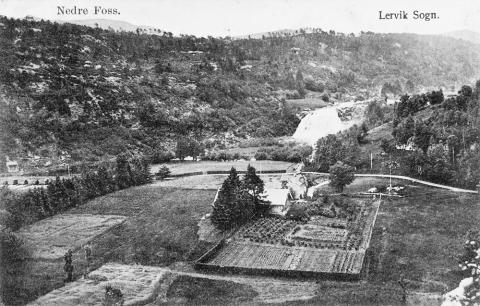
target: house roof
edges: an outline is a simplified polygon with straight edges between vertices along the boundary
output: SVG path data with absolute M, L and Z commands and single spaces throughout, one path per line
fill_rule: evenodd
M 269 205 L 280 206 L 285 206 L 287 202 L 289 194 L 289 190 L 287 189 L 265 189 L 264 193 L 261 195 L 264 196 L 264 200 L 271 202 L 271 204 Z
M 287 202 L 290 193 L 288 189 L 279 189 L 272 188 L 270 189 L 265 189 L 264 193 L 262 194 L 263 200 L 267 201 L 272 203 L 268 205 L 281 206 L 285 206 Z M 212 207 L 217 200 L 221 187 L 217 190 L 213 203 L 212 201 Z

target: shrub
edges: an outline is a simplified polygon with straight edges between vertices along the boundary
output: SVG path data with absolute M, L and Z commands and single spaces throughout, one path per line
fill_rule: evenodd
M 111 285 L 107 285 L 105 289 L 105 299 L 103 304 L 104 306 L 108 306 L 123 305 L 124 301 L 124 298 L 122 293 L 120 289 L 112 287 Z
M 287 213 L 286 216 L 287 219 L 295 221 L 305 221 L 309 219 L 309 216 L 306 211 L 305 208 L 299 207 L 291 207 Z
M 7 229 L 0 230 L 0 259 L 4 267 L 6 267 L 10 264 L 14 264 L 25 260 L 29 258 L 29 252 L 25 245 L 24 240 L 11 231 Z
M 163 165 L 156 174 L 156 177 L 161 180 L 162 180 L 169 176 L 171 173 L 170 169 L 165 165 Z
M 254 156 L 256 160 L 267 160 L 272 158 L 265 152 L 261 151 L 257 151 Z
M 20 275 L 25 275 L 29 266 L 26 262 L 30 256 L 29 250 L 22 239 L 14 233 L 5 228 L 0 231 L 0 260 L 2 267 L 0 270 L 0 279 L 2 290 L 0 290 L 0 299 L 7 305 L 17 305 L 19 301 L 15 301 L 15 297 L 19 289 L 18 279 Z

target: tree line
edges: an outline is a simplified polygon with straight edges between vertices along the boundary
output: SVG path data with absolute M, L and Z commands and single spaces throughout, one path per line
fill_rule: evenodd
M 56 179 L 49 182 L 46 188 L 34 188 L 23 194 L 18 194 L 13 192 L 6 187 L 3 187 L 0 194 L 0 201 L 6 213 L 6 218 L 2 219 L 3 226 L 12 230 L 16 230 L 23 226 L 83 204 L 92 199 L 119 190 L 152 182 L 149 163 L 143 156 L 129 156 L 125 153 L 117 156 L 115 164 L 111 165 L 103 165 L 94 170 L 85 167 L 79 176 L 68 178 L 64 178 L 56 177 Z

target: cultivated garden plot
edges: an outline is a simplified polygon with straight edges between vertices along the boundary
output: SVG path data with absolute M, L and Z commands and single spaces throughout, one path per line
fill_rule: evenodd
M 288 271 L 350 276 L 358 280 L 362 269 L 367 248 L 368 249 L 377 213 L 380 206 L 380 201 L 348 198 L 348 199 L 334 199 L 332 203 L 325 201 L 321 204 L 314 201 L 307 204 L 303 203 L 302 207 L 318 218 L 292 220 L 278 217 L 266 217 L 255 220 L 241 227 L 234 235 L 199 259 L 197 267 L 217 268 L 221 269 L 228 268 L 244 270 L 249 272 Z
M 74 250 L 81 247 L 86 244 L 94 238 L 112 228 L 120 225 L 127 219 L 124 216 L 110 215 L 74 214 L 61 214 L 50 218 L 42 220 L 20 230 L 18 233 L 22 236 L 33 251 L 32 257 L 44 259 L 56 259 L 60 258 L 70 249 Z
M 265 270 L 277 270 L 307 272 L 329 273 L 360 274 L 364 256 L 364 251 L 345 251 L 338 249 L 321 249 L 306 247 L 294 247 L 278 245 L 271 245 L 247 242 L 236 241 L 229 244 L 218 253 L 216 257 L 209 262 L 210 265 L 215 265 L 221 267 L 226 267 Z
M 105 287 L 110 286 L 121 291 L 125 305 L 142 305 L 152 300 L 156 296 L 157 290 L 160 285 L 162 279 L 168 273 L 164 268 L 136 265 L 126 265 L 109 263 L 92 272 L 86 277 L 70 283 L 43 296 L 31 303 L 30 305 L 56 305 L 60 306 L 69 305 L 102 305 L 105 300 Z

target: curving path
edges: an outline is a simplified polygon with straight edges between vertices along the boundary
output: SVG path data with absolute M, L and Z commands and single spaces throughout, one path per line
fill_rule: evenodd
M 405 176 L 394 175 L 382 174 L 355 174 L 356 177 L 372 177 L 391 178 L 396 179 L 407 180 L 411 182 L 422 184 L 428 186 L 440 188 L 450 190 L 456 192 L 471 193 L 475 194 L 479 193 L 478 191 L 474 190 L 463 189 L 445 185 L 438 184 L 413 178 Z

